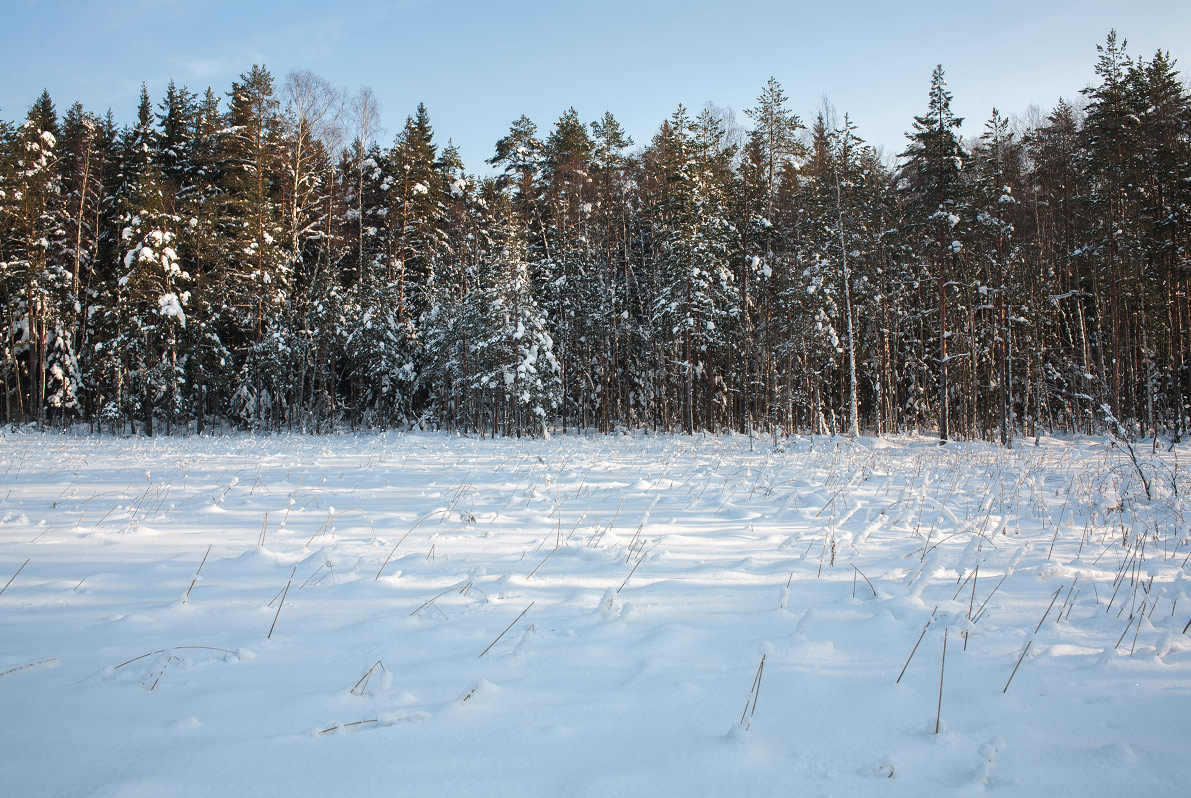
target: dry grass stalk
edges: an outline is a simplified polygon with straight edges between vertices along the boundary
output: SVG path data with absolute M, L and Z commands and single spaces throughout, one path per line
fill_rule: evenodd
M 473 582 L 469 582 L 460 589 L 460 595 L 466 595 L 468 591 L 473 590 L 480 592 L 485 604 L 490 603 L 488 596 L 485 591 L 475 586 Z
M 373 541 L 376 539 L 375 527 L 369 516 L 364 511 L 357 508 L 352 508 L 332 514 L 329 511 L 327 520 L 324 523 L 311 537 L 305 545 L 306 549 L 310 546 L 314 539 L 331 527 L 335 520 L 348 513 L 358 513 L 362 515 L 369 524 L 372 532 Z
M 872 591 L 874 597 L 877 597 L 877 592 L 871 582 L 855 565 L 850 563 L 856 573 L 860 575 L 868 585 Z M 854 576 L 853 593 L 853 597 L 855 597 L 855 574 Z
M 410 613 L 411 616 L 418 615 L 418 613 L 441 598 L 457 588 L 463 587 L 465 591 L 470 584 L 470 582 L 466 585 L 452 585 L 442 592 L 423 601 L 423 603 L 418 605 L 418 609 Z M 443 616 L 448 615 L 444 611 Z M 435 607 L 436 611 L 439 608 Z M 442 612 L 442 610 L 437 611 Z
M 380 568 L 374 580 L 377 581 L 393 555 L 404 540 L 422 523 L 435 515 L 445 513 L 449 515 L 449 510 L 443 508 L 427 514 L 417 521 L 402 537 L 392 549 Z
M 526 578 L 527 580 L 533 577 L 540 568 L 558 551 L 561 546 L 560 542 L 546 555 L 530 573 Z
M 620 501 L 612 520 L 605 531 L 611 530 L 614 526 L 618 518 L 629 490 L 626 489 L 622 494 Z
M 273 632 L 281 610 L 284 605 L 285 599 L 288 593 L 289 588 L 292 583 L 292 575 L 291 578 L 288 582 L 282 594 L 280 602 L 274 619 L 266 639 L 270 639 Z
M 1067 607 L 1071 599 L 1072 594 L 1078 582 L 1078 576 L 1072 583 L 1065 598 L 1064 603 L 1060 608 L 1056 618 L 1056 624 L 1062 620 L 1064 611 Z
M 1131 616 L 1126 626 L 1114 647 L 1114 650 L 1118 648 L 1123 640 L 1129 629 L 1133 624 L 1135 618 Z M 1136 618 L 1138 621 L 1138 626 L 1140 626 L 1140 618 Z
M 56 657 L 50 657 L 34 662 L 14 667 L 0 673 L 0 679 L 12 673 L 31 668 L 52 663 L 58 661 Z
M 569 534 L 562 542 L 568 544 L 570 543 L 571 539 L 581 523 L 584 521 L 588 512 L 584 511 L 576 522 Z M 598 523 L 598 516 L 597 518 L 597 525 Z
M 977 609 L 976 613 L 971 622 L 975 624 L 982 616 L 989 601 L 1008 577 L 1008 573 L 1006 573 L 982 603 L 981 607 Z
M 622 583 L 617 589 L 616 593 L 618 594 L 628 582 L 644 559 L 648 552 L 643 549 L 642 550 L 636 562 L 631 570 Z M 658 545 L 656 542 L 654 548 Z
M 213 546 L 209 546 L 198 569 L 197 569 L 193 579 L 183 599 L 183 603 L 186 603 L 190 594 L 198 579 L 202 569 L 208 557 L 212 547 Z
M 374 723 L 378 723 L 380 719 L 367 719 L 343 724 L 337 724 L 330 727 L 319 732 L 320 735 L 342 728 L 347 728 L 364 724 Z
M 25 561 L 17 570 L 14 574 L 8 581 L 5 585 L 4 588 L 0 588 L 0 596 L 4 593 L 23 569 L 27 565 L 31 558 Z
M 763 654 L 751 689 L 749 697 L 746 701 L 745 708 L 740 721 L 739 725 L 744 725 L 746 732 L 751 726 L 751 721 L 756 709 L 766 656 L 767 655 Z M 745 723 L 747 716 L 748 724 Z
M 177 650 L 209 650 L 216 651 L 227 654 L 234 654 L 235 652 L 231 650 L 208 646 L 191 646 L 175 646 L 170 648 L 153 651 L 147 653 L 133 658 L 118 665 L 112 669 L 115 670 L 150 656 L 162 653 L 171 652 Z
M 1034 638 L 1031 638 L 1027 643 L 1014 668 L 1003 690 L 1003 694 L 1007 692 L 1007 689 L 1025 656 L 1032 644 Z
M 935 734 L 939 734 L 941 719 L 941 708 L 943 693 L 945 662 L 948 634 L 948 628 L 945 627 L 941 662 L 939 694 L 936 719 Z
M 1053 606 L 1058 596 L 1062 589 L 1062 584 L 1053 595 L 1051 601 L 1035 629 L 1035 635 L 1037 634 Z
M 281 597 L 285 590 L 285 588 L 281 588 L 275 595 L 267 605 L 267 607 L 270 607 Z M 296 573 L 296 564 L 291 571 L 291 576 L 291 581 Z
M 953 600 L 955 600 L 968 582 L 972 578 L 973 574 L 969 572 L 966 576 L 962 578 L 962 582 L 957 578 L 957 589 L 953 595 Z
M 528 611 L 536 602 L 531 602 L 513 621 L 497 637 L 479 656 L 481 659 Z
M 937 605 L 932 612 L 931 616 L 925 625 L 919 637 L 909 655 L 895 683 L 899 683 L 915 653 L 933 620 L 937 611 Z
M 349 692 L 356 695 L 363 695 L 366 689 L 372 675 L 378 666 L 381 668 L 382 672 L 386 671 L 383 661 L 379 660 L 373 664 L 357 683 L 353 686 Z
M 971 620 L 973 615 L 975 591 L 978 578 L 979 565 L 976 565 L 975 572 L 972 581 L 972 588 L 970 598 L 969 609 L 967 615 L 968 620 Z M 965 652 L 969 636 L 969 630 L 965 629 L 963 633 L 964 643 L 964 650 Z
M 161 677 L 163 676 L 168 666 L 175 658 L 171 653 L 167 658 L 154 678 L 153 683 L 147 688 L 149 691 L 153 691 L 159 682 Z
M 1118 583 L 1111 597 L 1110 596 L 1110 601 L 1106 607 L 1105 613 L 1107 614 L 1110 610 L 1121 584 L 1123 584 L 1123 581 Z
M 1131 656 L 1133 655 L 1135 648 L 1136 642 L 1145 613 L 1146 604 L 1143 602 L 1141 610 L 1138 614 L 1136 627 L 1129 654 Z
M 333 564 L 329 561 L 325 561 L 315 570 L 299 588 L 300 591 L 305 588 L 315 576 L 321 572 L 323 568 L 327 568 L 333 570 Z

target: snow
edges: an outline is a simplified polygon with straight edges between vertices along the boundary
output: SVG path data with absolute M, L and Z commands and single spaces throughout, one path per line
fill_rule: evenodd
M 960 221 L 960 217 L 954 213 L 948 211 L 944 211 L 941 206 L 940 209 L 933 214 L 932 214 L 931 218 L 946 221 L 946 222 L 950 228 L 956 227 Z
M 159 313 L 163 316 L 177 318 L 185 327 L 185 312 L 177 294 L 169 292 L 160 296 L 158 300 Z
M 1186 483 L 1189 446 L 1128 451 L 1106 439 L 1021 441 L 1014 450 L 921 437 L 833 438 L 562 436 L 544 440 L 485 440 L 436 434 L 123 439 L 5 431 L 0 437 L 0 707 L 0 755 L 5 795 L 676 795 L 1183 794 L 1191 772 L 1184 748 L 1191 659 Z M 1136 475 L 1140 466 L 1152 486 L 1148 500 Z

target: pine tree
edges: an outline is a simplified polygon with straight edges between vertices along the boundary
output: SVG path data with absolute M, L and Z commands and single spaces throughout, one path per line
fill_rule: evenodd
M 848 415 L 849 433 L 854 437 L 859 436 L 859 388 L 857 376 L 857 346 L 852 295 L 852 272 L 862 251 L 869 248 L 871 242 L 864 240 L 863 217 L 853 212 L 854 195 L 858 186 L 859 149 L 864 143 L 854 134 L 855 128 L 846 114 L 843 125 L 832 133 L 832 179 L 835 191 L 836 231 L 839 243 L 840 281 L 843 287 L 847 345 L 849 410 Z
M 11 354 L 15 361 L 24 355 L 25 368 L 21 370 L 14 361 L 12 369 L 17 397 L 18 419 L 45 422 L 47 397 L 58 395 L 77 395 L 77 385 L 66 386 L 65 393 L 60 392 L 56 383 L 60 378 L 75 379 L 69 370 L 50 371 L 46 369 L 50 333 L 63 321 L 59 316 L 70 288 L 69 254 L 65 227 L 65 204 L 58 166 L 57 146 L 60 133 L 56 112 L 47 91 L 43 92 L 16 133 L 14 144 L 14 173 L 10 178 L 12 194 L 12 243 L 7 254 L 10 314 L 14 331 Z
M 1045 374 L 1046 378 L 1020 383 L 1021 426 L 1023 434 L 1032 434 L 1043 421 L 1038 410 L 1042 405 L 1056 403 L 1064 408 L 1073 430 L 1091 432 L 1095 426 L 1092 410 L 1105 400 L 1104 371 L 1098 364 L 1095 301 L 1088 253 L 1082 245 L 1088 207 L 1085 201 L 1087 174 L 1080 164 L 1085 160 L 1080 135 L 1081 117 L 1071 105 L 1061 100 L 1050 115 L 1027 133 L 1024 143 L 1031 168 L 1016 199 L 1027 208 L 1023 218 L 1033 223 L 1028 236 L 1036 254 L 1028 258 L 1023 271 L 1025 300 L 1039 333 L 1032 346 L 1018 344 L 1024 373 Z M 1018 335 L 1029 334 L 1029 329 L 1019 325 Z
M 504 167 L 503 183 L 511 182 L 513 186 L 515 207 L 530 238 L 531 257 L 535 248 L 540 247 L 544 229 L 538 204 L 540 175 L 543 165 L 543 144 L 538 136 L 537 125 L 524 115 L 512 123 L 509 132 L 496 143 L 494 155 L 486 161 L 491 165 Z
M 351 102 L 311 72 L 292 73 L 276 92 L 269 72 L 257 66 L 235 81 L 225 108 L 212 88 L 198 96 L 172 82 L 156 107 L 143 87 L 132 125 L 124 130 L 73 103 L 60 121 L 48 93 L 41 93 L 20 125 L 0 121 L 0 370 L 3 422 L 68 423 L 77 417 L 147 432 L 195 422 L 324 430 L 338 424 L 396 426 L 427 424 L 495 434 L 541 434 L 552 425 L 684 429 L 890 431 L 938 424 L 941 440 L 979 435 L 1004 441 L 1049 430 L 1182 437 L 1191 425 L 1191 98 L 1168 52 L 1134 58 L 1114 32 L 1101 45 L 1084 103 L 1031 114 L 1020 134 L 996 111 L 968 157 L 940 68 L 933 73 L 928 111 L 916 119 L 896 174 L 827 106 L 805 137 L 780 85 L 771 77 L 750 112 L 747 134 L 728 112 L 710 105 L 693 118 L 680 109 L 639 154 L 611 113 L 587 126 L 571 108 L 546 132 L 522 116 L 497 143 L 491 162 L 504 174 L 484 181 L 466 175 L 456 148 L 438 146 L 424 106 L 409 117 L 389 149 L 379 146 L 379 104 L 367 88 Z
M 16 165 L 18 153 L 15 128 L 6 121 L 0 120 L 0 322 L 3 326 L 0 341 L 0 352 L 3 356 L 2 365 L 4 402 L 2 419 L 7 423 L 16 423 L 23 405 L 20 393 L 21 368 L 18 359 L 19 342 L 16 337 L 23 285 L 9 264 L 14 255 L 18 240 L 19 207 L 17 181 L 18 172 Z
M 71 271 L 70 286 L 58 335 L 62 338 L 53 348 L 64 363 L 78 372 L 84 393 L 94 393 L 94 379 L 88 376 L 90 315 L 85 309 L 92 304 L 94 289 L 103 273 L 102 250 L 103 239 L 111 221 L 110 187 L 107 183 L 113 157 L 114 140 L 102 121 L 75 102 L 63 117 L 59 164 L 63 182 L 67 262 Z M 85 399 L 76 392 L 73 397 L 77 403 Z
M 787 98 L 783 89 L 775 78 L 770 77 L 757 101 L 757 105 L 745 113 L 755 122 L 755 128 L 749 133 L 749 140 L 756 154 L 756 163 L 760 167 L 765 198 L 765 218 L 771 221 L 774 215 L 782 171 L 797 162 L 802 153 L 802 147 L 797 138 L 798 131 L 805 128 L 799 117 L 786 107 Z

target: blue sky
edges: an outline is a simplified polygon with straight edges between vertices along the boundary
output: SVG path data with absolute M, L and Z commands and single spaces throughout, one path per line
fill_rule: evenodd
M 512 120 L 525 113 L 545 132 L 570 105 L 589 121 L 610 110 L 641 145 L 680 102 L 697 111 L 708 101 L 734 109 L 741 124 L 769 75 L 780 80 L 796 113 L 809 120 L 825 98 L 859 125 L 859 135 L 895 154 L 903 148 L 913 115 L 924 112 L 931 69 L 943 63 L 958 115 L 966 116 L 965 134 L 978 135 L 994 104 L 1005 114 L 1023 113 L 1032 102 L 1048 111 L 1061 96 L 1072 98 L 1092 80 L 1097 45 L 1112 27 L 1128 40 L 1130 53 L 1148 56 L 1162 47 L 1185 68 L 1191 67 L 1191 1 L 1043 0 L 997 2 L 831 2 L 615 0 L 568 2 L 448 0 L 363 1 L 137 0 L 6 0 L 0 37 L 0 118 L 20 119 L 43 88 L 48 88 L 60 112 L 76 99 L 100 114 L 110 108 L 121 123 L 132 118 L 142 80 L 156 103 L 171 78 L 199 92 L 209 85 L 222 95 L 253 63 L 264 63 L 279 81 L 292 68 L 307 68 L 352 91 L 369 84 L 381 102 L 386 145 L 420 101 L 426 103 L 440 141 L 454 138 L 470 170 L 478 170 Z

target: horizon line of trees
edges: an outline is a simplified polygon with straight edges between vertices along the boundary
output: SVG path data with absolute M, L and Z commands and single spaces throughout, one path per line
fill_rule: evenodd
M 171 85 L 156 106 L 143 88 L 135 124 L 124 128 L 73 103 L 62 117 L 44 92 L 20 124 L 0 124 L 0 423 L 88 424 L 95 429 L 202 432 L 213 425 L 320 432 L 341 426 L 434 427 L 497 435 L 537 435 L 553 429 L 809 432 L 936 430 L 941 438 L 1011 439 L 1047 431 L 1183 436 L 1191 409 L 1191 99 L 1168 53 L 1133 58 L 1113 31 L 1098 49 L 1095 78 L 1079 106 L 1062 101 L 1048 114 L 1014 126 L 994 108 L 978 140 L 962 141 L 941 66 L 933 72 L 925 113 L 914 117 L 906 148 L 891 166 L 827 105 L 805 125 L 772 77 L 748 113 L 749 128 L 713 105 L 694 116 L 681 105 L 638 150 L 610 112 L 586 125 L 571 108 L 544 134 L 523 115 L 495 145 L 496 177 L 468 176 L 454 146 L 437 144 L 426 107 L 419 105 L 389 147 L 378 141 L 378 103 L 368 88 L 349 98 L 312 72 L 293 72 L 278 86 L 264 66 L 245 72 L 225 96 Z

